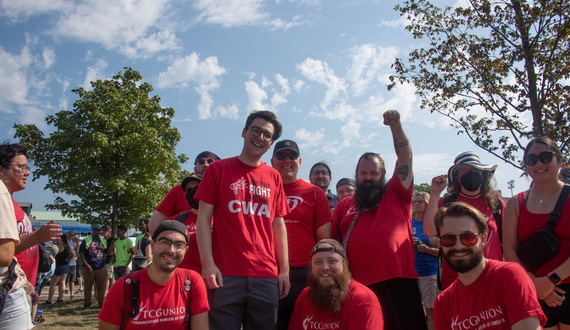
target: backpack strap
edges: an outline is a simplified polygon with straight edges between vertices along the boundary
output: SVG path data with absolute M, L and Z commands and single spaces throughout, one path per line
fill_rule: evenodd
M 180 213 L 179 213 L 176 218 L 177 221 L 182 223 L 183 225 L 187 217 L 190 212 L 191 211 L 185 211 Z
M 545 228 L 551 232 L 553 232 L 560 218 L 563 208 L 570 193 L 570 185 L 565 184 L 560 194 L 553 210 L 550 214 Z
M 192 280 L 190 271 L 180 271 L 177 267 L 176 271 L 178 274 L 182 283 L 181 288 L 182 292 L 182 296 L 185 297 L 186 313 L 184 319 L 188 326 L 188 329 L 190 329 L 190 322 L 191 312 L 190 305 L 192 300 L 190 295 L 192 294 L 191 289 Z
M 139 289 L 140 275 L 140 271 L 136 271 L 125 276 L 124 289 L 124 294 L 123 313 L 122 324 L 121 328 L 125 328 L 128 322 L 128 318 L 133 318 L 137 316 L 140 310 L 140 298 Z

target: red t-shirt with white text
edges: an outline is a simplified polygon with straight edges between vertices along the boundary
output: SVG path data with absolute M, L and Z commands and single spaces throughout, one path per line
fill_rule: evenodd
M 347 253 L 352 274 L 354 279 L 364 284 L 369 285 L 394 278 L 407 278 L 418 279 L 414 264 L 414 248 L 411 230 L 411 208 L 413 185 L 409 190 L 403 187 L 397 176 L 393 175 L 386 184 L 383 195 L 377 208 L 362 212 L 354 226 L 349 238 Z M 354 195 L 344 199 L 336 206 L 333 216 L 332 237 L 341 241 L 345 236 L 351 223 L 357 212 L 354 202 Z
M 38 246 L 35 245 L 15 255 L 21 268 L 27 276 L 27 279 L 34 287 L 36 283 L 39 258 L 39 253 Z M 19 236 L 22 236 L 33 232 L 32 225 L 27 215 L 17 203 L 16 201 L 12 200 L 16 217 Z
M 208 311 L 209 307 L 205 285 L 200 275 L 190 270 L 177 268 L 172 278 L 165 285 L 160 285 L 153 282 L 148 275 L 148 269 L 140 270 L 139 283 L 140 312 L 135 318 L 129 318 L 126 329 L 189 329 L 188 324 L 184 321 L 187 309 L 190 308 L 191 316 L 197 315 Z M 124 286 L 126 277 L 122 277 L 113 284 L 106 295 L 103 306 L 98 316 L 101 321 L 116 325 L 122 325 L 123 314 L 125 310 Z M 185 288 L 184 277 L 179 274 L 183 272 L 191 272 L 189 289 L 191 302 L 187 303 L 189 297 L 184 297 L 183 294 L 188 294 Z
M 275 217 L 281 217 L 290 212 L 284 192 L 280 174 L 273 168 L 263 163 L 255 167 L 244 164 L 236 157 L 215 161 L 209 166 L 194 198 L 215 206 L 213 216 L 214 220 L 212 231 L 212 250 L 215 263 L 223 275 L 230 276 L 271 277 L 277 277 L 277 264 L 272 224 Z
M 308 287 L 303 290 L 296 301 L 294 309 L 289 325 L 290 330 L 306 329 L 304 330 L 337 329 L 372 330 L 384 329 L 383 318 L 381 308 L 378 300 L 376 296 L 370 289 L 353 279 L 349 285 L 349 294 L 339 312 L 335 314 L 326 313 L 320 309 L 316 308 L 308 294 Z
M 291 212 L 284 217 L 287 233 L 289 257 L 289 265 L 295 267 L 306 267 L 310 262 L 310 254 L 313 247 L 317 242 L 316 231 L 322 226 L 332 221 L 331 213 L 326 195 L 322 189 L 301 179 L 299 179 L 291 183 L 284 185 L 284 190 Z
M 437 329 L 511 329 L 514 324 L 525 318 L 537 316 L 542 326 L 546 323 L 546 318 L 539 304 L 536 291 L 533 282 L 519 264 L 494 260 L 489 259 L 483 271 L 475 281 L 468 286 L 464 286 L 458 278 L 450 287 L 437 296 L 434 306 L 434 320 Z

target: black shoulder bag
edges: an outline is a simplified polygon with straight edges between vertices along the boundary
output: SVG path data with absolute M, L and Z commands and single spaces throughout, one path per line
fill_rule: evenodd
M 564 185 L 563 189 L 552 212 L 550 214 L 546 226 L 536 232 L 532 239 L 523 244 L 516 250 L 516 254 L 526 270 L 531 272 L 539 268 L 552 259 L 557 255 L 560 247 L 559 241 L 554 234 L 554 230 L 560 218 L 563 207 L 570 192 L 570 185 Z
M 2 311 L 4 307 L 6 297 L 12 288 L 17 278 L 17 275 L 15 269 L 17 262 L 15 258 L 13 258 L 11 263 L 8 268 L 8 276 L 5 283 L 1 286 L 0 287 L 0 316 L 2 312 Z

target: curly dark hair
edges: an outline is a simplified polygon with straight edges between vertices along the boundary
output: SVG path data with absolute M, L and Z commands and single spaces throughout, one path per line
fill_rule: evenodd
M 16 143 L 12 144 L 8 141 L 4 141 L 0 146 L 0 166 L 5 167 L 12 161 L 15 156 L 22 155 L 27 156 L 27 149 L 24 145 Z

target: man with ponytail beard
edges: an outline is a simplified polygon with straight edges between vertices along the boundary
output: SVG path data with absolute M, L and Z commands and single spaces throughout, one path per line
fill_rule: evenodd
M 344 248 L 334 239 L 323 239 L 312 248 L 310 271 L 308 277 L 309 287 L 305 288 L 297 299 L 291 320 L 288 329 L 384 329 L 382 313 L 378 300 L 373 292 L 365 286 L 352 279 Z
M 435 224 L 435 215 L 440 207 L 447 206 L 456 201 L 463 202 L 472 206 L 482 213 L 487 221 L 488 233 L 483 253 L 486 258 L 503 261 L 501 245 L 501 221 L 506 205 L 500 197 L 500 192 L 493 189 L 491 182 L 497 165 L 482 164 L 477 153 L 469 151 L 460 154 L 455 158 L 454 165 L 448 170 L 448 174 L 437 176 L 432 179 L 430 199 L 425 211 L 423 225 L 424 236 L 432 237 L 437 235 Z M 442 264 L 441 287 L 445 290 L 459 275 L 449 267 L 448 263 L 444 260 Z M 449 192 L 449 196 L 440 198 L 440 194 L 447 187 Z

